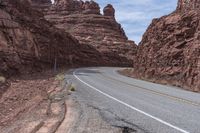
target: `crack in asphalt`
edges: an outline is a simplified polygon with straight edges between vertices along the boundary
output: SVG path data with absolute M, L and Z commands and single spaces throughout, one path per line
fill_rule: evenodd
M 117 124 L 119 125 L 115 124 L 111 124 L 111 126 L 116 127 L 122 129 L 122 133 L 136 133 L 138 129 L 139 130 L 140 130 L 144 133 L 149 133 L 149 132 L 132 123 L 127 120 L 124 119 L 119 116 L 115 113 L 107 109 L 101 109 L 95 106 L 90 104 L 86 104 L 86 106 L 90 107 L 96 110 L 98 110 L 99 113 L 103 120 L 104 120 L 110 124 L 109 119 L 105 116 L 106 112 L 115 119 L 115 123 L 117 121 L 124 124 Z

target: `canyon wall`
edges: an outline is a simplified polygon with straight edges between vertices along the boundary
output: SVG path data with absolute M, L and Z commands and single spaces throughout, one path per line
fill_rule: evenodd
M 103 10 L 103 14 L 101 14 L 99 5 L 94 1 L 62 0 L 56 0 L 53 5 L 50 0 L 5 0 L 0 3 L 0 75 L 12 75 L 20 72 L 29 72 L 36 69 L 40 70 L 49 67 L 53 68 L 55 61 L 58 65 L 75 66 L 127 66 L 134 65 L 135 71 L 135 75 L 140 78 L 148 79 L 156 82 L 179 86 L 195 91 L 200 91 L 200 0 L 179 0 L 177 8 L 174 12 L 158 19 L 154 19 L 144 35 L 138 48 L 134 42 L 128 40 L 122 27 L 115 19 L 115 10 L 112 5 L 108 4 Z
M 135 71 L 136 76 L 142 78 L 148 79 L 157 82 L 162 83 L 179 86 L 189 90 L 196 91 L 200 91 L 200 5 L 200 0 L 179 0 L 177 8 L 174 12 L 166 16 L 164 16 L 158 19 L 154 19 L 143 36 L 142 40 L 139 46 L 137 56 L 134 61 L 135 61 L 134 65 Z
M 115 19 L 115 10 L 112 5 L 108 4 L 103 10 L 103 14 L 100 13 L 100 7 L 96 2 L 92 1 L 86 1 L 84 2 L 80 0 L 55 0 L 55 2 L 52 6 L 50 3 L 48 8 L 43 8 L 49 2 L 44 2 L 44 4 L 39 3 L 38 6 L 34 6 L 38 9 L 42 11 L 45 15 L 46 20 L 47 20 L 57 27 L 57 28 L 62 29 L 69 33 L 77 39 L 79 43 L 83 45 L 87 44 L 94 47 L 98 51 L 106 56 L 107 56 L 108 61 L 113 62 L 113 58 L 118 58 L 114 64 L 116 64 L 119 66 L 129 66 L 133 63 L 132 59 L 136 53 L 137 47 L 133 41 L 129 41 L 123 29 L 119 23 Z M 36 0 L 32 0 L 34 4 L 38 2 Z
M 79 41 L 68 33 L 62 30 L 57 28 L 46 20 L 41 12 L 37 11 L 30 6 L 30 1 L 24 0 L 4 0 L 0 5 L 0 69 L 0 75 L 13 76 L 17 73 L 25 73 L 37 70 L 42 70 L 52 68 L 56 62 L 58 66 L 62 65 L 71 66 L 84 66 L 103 65 L 107 65 L 114 64 L 118 58 L 113 58 L 113 62 L 108 62 L 109 59 L 102 54 L 93 47 L 87 44 L 83 45 L 80 44 Z M 123 58 L 120 59 L 123 60 Z

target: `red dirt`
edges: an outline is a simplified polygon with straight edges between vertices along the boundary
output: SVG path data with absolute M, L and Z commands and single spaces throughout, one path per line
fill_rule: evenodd
M 16 120 L 26 112 L 32 109 L 42 102 L 44 100 L 48 98 L 48 91 L 50 91 L 52 87 L 56 87 L 57 84 L 58 86 L 58 82 L 54 80 L 53 75 L 54 74 L 43 73 L 41 74 L 37 74 L 26 76 L 22 76 L 19 78 L 14 79 L 10 80 L 10 85 L 7 89 L 7 90 L 0 98 L 0 127 L 4 127 L 7 126 Z

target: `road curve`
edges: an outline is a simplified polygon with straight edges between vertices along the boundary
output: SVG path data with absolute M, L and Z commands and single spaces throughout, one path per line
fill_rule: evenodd
M 113 126 L 122 127 L 128 127 L 134 129 L 139 131 L 137 132 L 158 133 L 200 133 L 200 94 L 187 91 L 183 90 L 179 88 L 156 84 L 123 76 L 117 73 L 120 68 L 96 67 L 98 68 L 92 67 L 94 68 L 80 68 L 73 71 L 72 75 L 74 79 L 73 82 L 76 86 L 77 90 L 75 94 L 82 101 L 100 110 L 102 117 Z

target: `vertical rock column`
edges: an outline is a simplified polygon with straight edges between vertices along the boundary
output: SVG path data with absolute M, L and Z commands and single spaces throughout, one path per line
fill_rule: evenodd
M 103 10 L 104 16 L 110 16 L 114 18 L 115 16 L 115 10 L 111 4 L 108 4 Z

